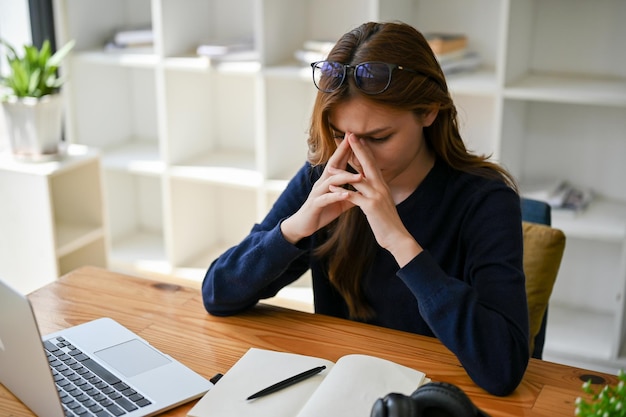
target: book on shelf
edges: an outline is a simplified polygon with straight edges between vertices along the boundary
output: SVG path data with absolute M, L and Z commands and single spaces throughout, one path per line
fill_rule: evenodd
M 424 36 L 432 50 L 437 55 L 441 55 L 460 50 L 466 49 L 468 45 L 468 40 L 465 34 L 449 33 L 440 33 L 432 32 L 430 33 L 425 33 Z
M 143 45 L 152 45 L 154 42 L 154 34 L 152 28 L 138 28 L 136 29 L 129 29 L 121 30 L 115 33 L 113 37 L 112 42 L 116 45 L 120 46 Z
M 467 49 L 469 48 L 464 48 L 441 54 L 435 54 L 437 61 L 441 64 L 454 61 L 461 59 L 465 57 L 472 52 Z
M 234 40 L 232 41 L 217 41 L 203 42 L 196 47 L 196 54 L 210 61 L 210 63 L 243 62 L 254 61 L 259 61 L 260 56 L 252 41 L 244 40 Z
M 579 212 L 587 208 L 594 198 L 594 192 L 589 188 L 574 185 L 566 180 L 550 180 L 537 182 L 530 184 L 522 185 L 522 196 L 525 197 L 546 202 L 550 205 L 552 209 L 562 211 Z
M 200 43 L 197 47 L 196 50 L 197 55 L 212 57 L 223 57 L 230 54 L 254 51 L 254 44 L 252 40 L 236 40 L 228 41 L 224 40 L 220 41 L 209 41 Z
M 480 66 L 482 62 L 481 56 L 475 51 L 468 49 L 468 40 L 466 36 L 462 34 L 448 33 L 426 33 L 425 36 L 429 44 L 445 75 L 474 70 Z
M 436 56 L 439 62 L 441 68 L 445 75 L 448 75 L 461 72 L 473 71 L 479 67 L 482 62 L 481 56 L 477 52 L 462 50 L 461 51 L 445 54 L 440 56 Z
M 396 392 L 409 395 L 420 386 L 429 381 L 423 372 L 377 357 L 359 354 L 345 355 L 335 362 L 310 356 L 254 348 L 250 348 L 198 402 L 188 413 L 188 417 L 230 417 L 234 416 L 267 417 L 313 417 L 337 415 L 344 417 L 369 416 L 375 401 L 391 392 Z M 271 385 L 308 369 L 323 365 L 327 368 L 320 373 L 272 394 L 252 400 L 247 400 L 248 396 Z
M 154 53 L 154 36 L 151 28 L 138 28 L 136 29 L 126 29 L 118 31 L 105 43 L 104 50 L 108 52 L 149 53 Z

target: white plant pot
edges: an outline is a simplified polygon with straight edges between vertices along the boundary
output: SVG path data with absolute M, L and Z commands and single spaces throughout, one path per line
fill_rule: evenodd
M 1 102 L 2 104 L 9 143 L 13 155 L 18 159 L 34 161 L 45 160 L 56 157 L 59 152 L 59 147 L 62 137 L 62 126 L 63 100 L 61 94 L 57 93 L 40 98 L 28 97 L 21 98 L 10 96 Z

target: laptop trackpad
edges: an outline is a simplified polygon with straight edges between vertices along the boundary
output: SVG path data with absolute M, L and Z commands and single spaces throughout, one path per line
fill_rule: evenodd
M 127 377 L 132 377 L 155 368 L 171 362 L 171 360 L 148 345 L 135 338 L 129 341 L 95 352 L 98 357 Z

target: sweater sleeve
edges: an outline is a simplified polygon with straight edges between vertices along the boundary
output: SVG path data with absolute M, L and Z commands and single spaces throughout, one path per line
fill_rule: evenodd
M 250 233 L 237 245 L 229 249 L 211 263 L 202 284 L 203 301 L 207 312 L 216 315 L 228 315 L 235 314 L 256 304 L 260 299 L 272 297 L 282 288 L 300 277 L 309 267 L 308 254 L 306 242 L 293 245 L 284 238 L 280 229 L 280 223 L 298 210 L 306 199 L 316 178 L 314 169 L 307 163 L 298 171 L 262 222 L 254 225 Z
M 522 239 L 518 197 L 511 189 L 487 193 L 467 214 L 460 236 L 462 245 L 467 250 L 464 261 L 468 277 L 449 277 L 427 251 L 422 252 L 403 268 L 399 270 L 398 275 L 416 297 L 420 312 L 437 338 L 441 340 L 457 357 L 475 383 L 494 395 L 508 395 L 519 385 L 529 360 L 528 315 L 522 261 Z

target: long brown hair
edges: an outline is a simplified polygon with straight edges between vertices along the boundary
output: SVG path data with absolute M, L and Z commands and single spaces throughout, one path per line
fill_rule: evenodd
M 423 35 L 412 26 L 399 22 L 380 23 L 368 22 L 343 35 L 328 55 L 328 60 L 353 65 L 369 61 L 379 61 L 400 65 L 418 72 L 395 70 L 389 89 L 377 95 L 366 95 L 355 86 L 352 77 L 348 77 L 342 87 L 330 93 L 318 92 L 312 114 L 308 143 L 309 149 L 308 159 L 314 165 L 324 165 L 336 149 L 336 145 L 329 122 L 329 115 L 338 104 L 356 95 L 360 95 L 373 102 L 398 109 L 413 111 L 419 118 L 435 108 L 439 111 L 436 119 L 430 126 L 424 128 L 424 138 L 429 147 L 452 168 L 485 177 L 500 179 L 516 190 L 515 181 L 509 173 L 500 166 L 488 160 L 488 156 L 471 154 L 467 150 L 458 130 L 456 109 L 449 93 L 444 75 L 432 51 Z M 374 315 L 365 299 L 360 282 L 372 262 L 376 247 L 376 241 L 364 215 L 361 210 L 356 207 L 344 213 L 324 230 L 326 241 L 316 249 L 315 255 L 327 259 L 329 280 L 345 300 L 352 318 L 366 319 Z

